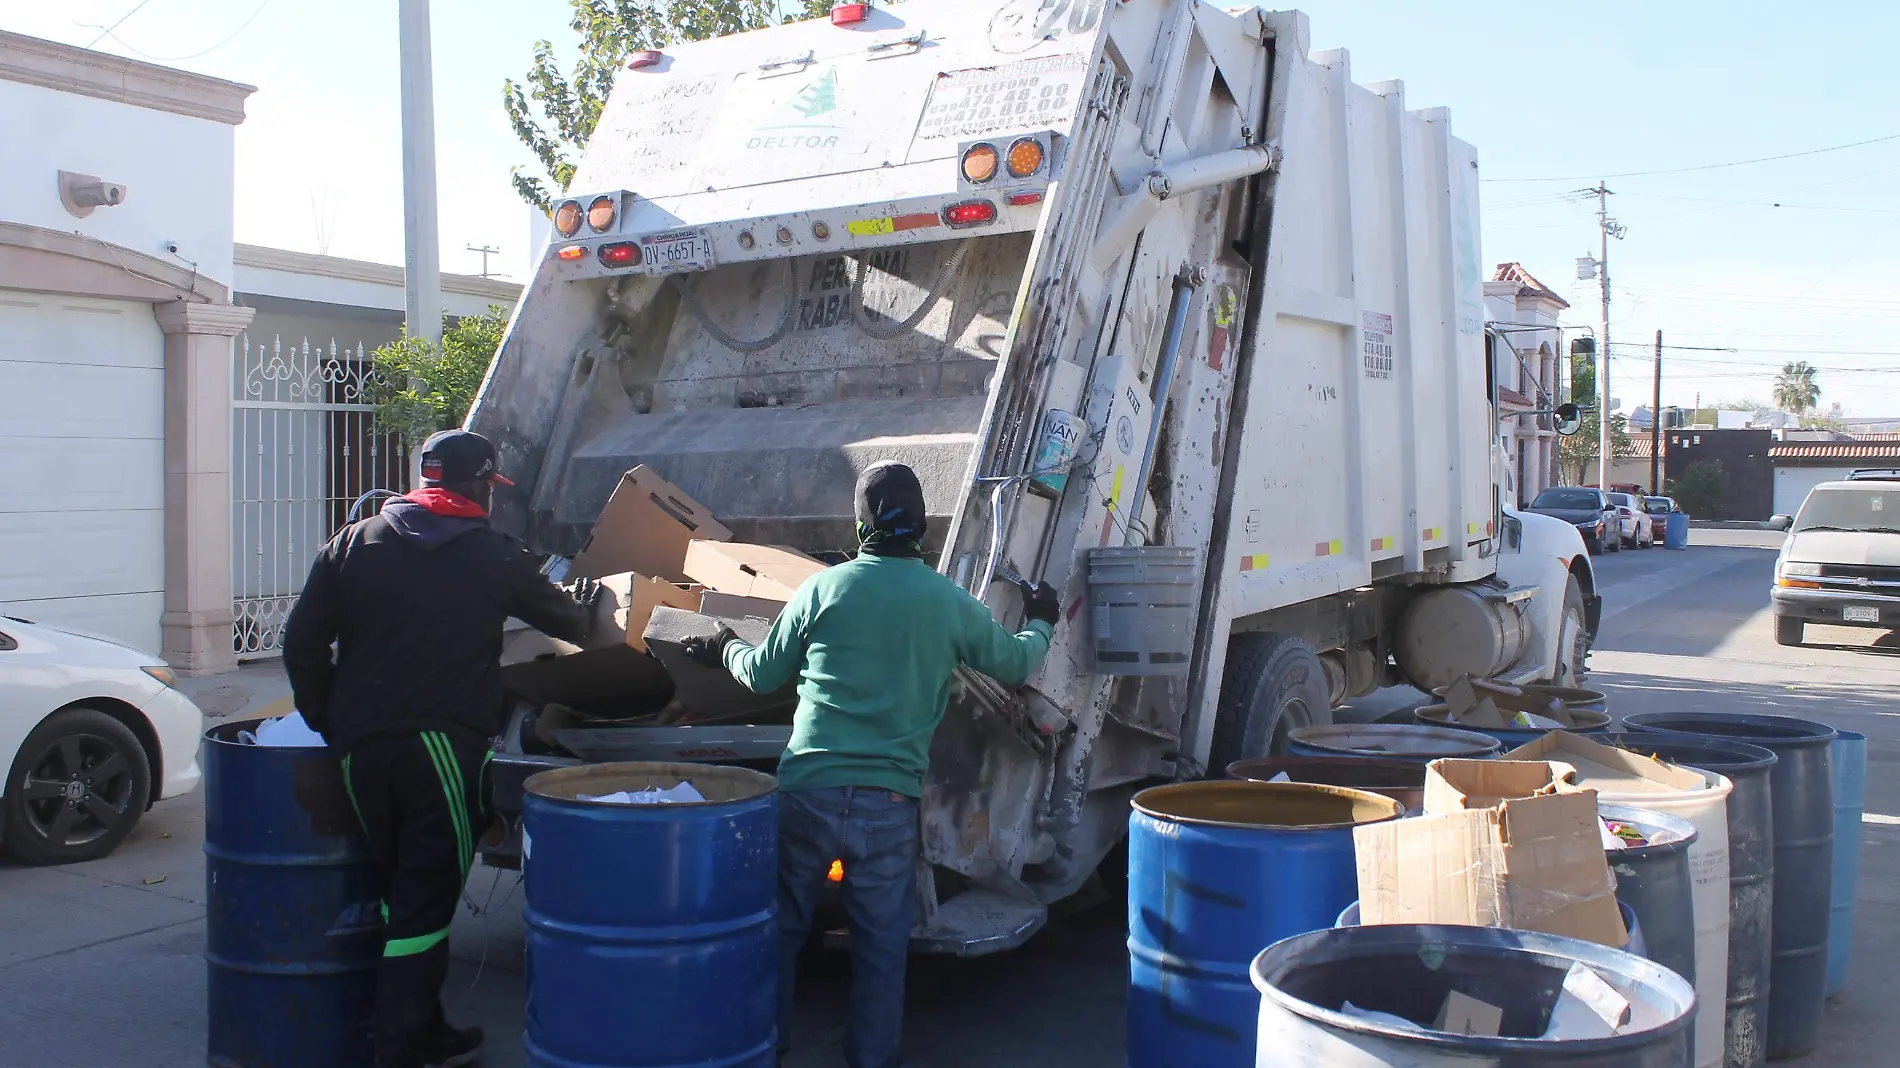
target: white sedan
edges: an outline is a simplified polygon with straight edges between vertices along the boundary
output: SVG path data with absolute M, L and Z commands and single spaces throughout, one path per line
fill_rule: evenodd
M 197 760 L 203 714 L 189 698 L 173 687 L 173 672 L 160 659 L 117 644 L 10 617 L 0 617 L 0 766 L 8 769 L 0 787 L 0 847 L 23 863 L 57 864 L 104 857 L 124 840 L 153 801 L 191 791 L 202 777 Z

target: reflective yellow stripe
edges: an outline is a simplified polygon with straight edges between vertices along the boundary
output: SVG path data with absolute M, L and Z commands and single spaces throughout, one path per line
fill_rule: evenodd
M 429 934 L 407 938 L 391 939 L 385 943 L 384 957 L 398 957 L 423 953 L 444 940 L 448 935 L 450 929 L 444 928 Z

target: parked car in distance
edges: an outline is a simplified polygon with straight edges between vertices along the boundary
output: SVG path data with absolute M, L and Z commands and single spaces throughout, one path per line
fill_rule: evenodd
M 28 864 L 61 864 L 104 857 L 122 842 L 154 801 L 192 791 L 202 777 L 197 759 L 203 714 L 189 698 L 173 687 L 174 676 L 163 660 L 109 641 L 11 617 L 0 617 L 0 762 L 8 770 L 0 785 L 0 849 Z
M 1524 511 L 1561 519 L 1575 526 L 1591 553 L 1617 552 L 1621 546 L 1615 509 L 1607 495 L 1592 487 L 1550 487 L 1539 494 Z
M 1871 469 L 1855 469 L 1848 476 L 1848 481 L 1900 481 L 1900 469 L 1890 468 L 1873 468 Z
M 1651 547 L 1654 541 L 1652 524 L 1644 508 L 1643 498 L 1634 494 L 1623 492 L 1612 492 L 1607 495 L 1615 510 L 1619 540 L 1623 546 L 1638 549 Z
M 1648 496 L 1642 498 L 1643 505 L 1650 517 L 1652 541 L 1659 544 L 1665 541 L 1668 516 L 1681 511 L 1672 498 L 1664 496 Z
M 1808 494 L 1791 523 L 1778 558 L 1771 593 L 1775 640 L 1789 647 L 1803 643 L 1806 623 L 1900 629 L 1900 487 L 1882 479 L 1855 479 L 1817 484 Z M 1786 516 L 1775 516 L 1770 527 L 1783 528 Z

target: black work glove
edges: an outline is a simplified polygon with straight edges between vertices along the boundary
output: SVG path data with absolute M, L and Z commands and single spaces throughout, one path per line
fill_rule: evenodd
M 564 588 L 582 609 L 584 621 L 584 630 L 591 634 L 596 616 L 596 610 L 604 592 L 600 583 L 592 579 L 582 578 L 573 581 Z
M 713 635 L 688 637 L 681 644 L 682 650 L 689 659 L 708 667 L 723 669 L 724 665 L 723 656 L 726 646 L 740 638 L 729 626 L 722 624 Z
M 1025 598 L 1024 612 L 1026 619 L 1046 622 L 1053 630 L 1060 616 L 1059 592 L 1046 582 L 1039 582 L 1032 591 L 1027 592 Z

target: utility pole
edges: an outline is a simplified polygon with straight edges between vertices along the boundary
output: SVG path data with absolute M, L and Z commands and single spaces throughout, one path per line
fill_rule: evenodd
M 1610 376 L 1611 344 L 1610 319 L 1611 288 L 1607 262 L 1608 241 L 1611 237 L 1622 238 L 1626 229 L 1607 214 L 1607 197 L 1612 193 L 1601 180 L 1597 187 L 1578 192 L 1597 197 L 1599 202 L 1600 253 L 1598 258 L 1583 257 L 1578 260 L 1578 278 L 1584 280 L 1595 277 L 1600 280 L 1601 304 L 1601 321 L 1598 350 L 1599 366 L 1597 375 L 1599 432 L 1598 487 L 1608 492 L 1612 449 Z
M 1652 409 L 1652 438 L 1650 482 L 1650 493 L 1660 495 L 1664 492 L 1661 482 L 1661 461 L 1662 421 L 1660 399 L 1660 387 L 1662 367 L 1663 333 L 1660 329 L 1656 332 Z
M 429 0 L 399 0 L 399 35 L 405 241 L 405 286 L 407 330 L 411 336 L 427 337 L 433 343 L 440 343 L 442 327 L 440 273 Z
M 482 265 L 480 276 L 485 279 L 491 277 L 488 264 L 488 256 L 498 254 L 501 249 L 497 247 L 485 245 L 483 246 L 466 246 L 467 251 L 477 253 L 482 256 Z

